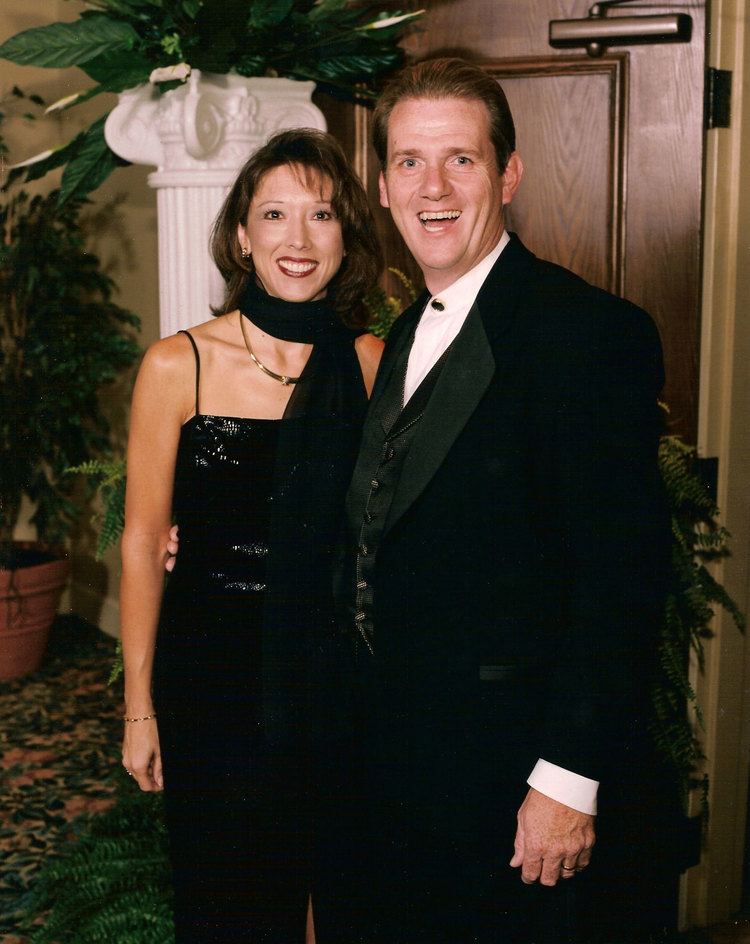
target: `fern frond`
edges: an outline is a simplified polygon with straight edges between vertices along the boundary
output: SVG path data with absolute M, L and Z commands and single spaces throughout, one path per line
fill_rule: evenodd
M 25 926 L 31 944 L 95 944 L 115 941 L 136 944 L 172 944 L 174 938 L 171 914 L 171 897 L 165 830 L 160 796 L 132 792 L 132 784 L 128 783 L 120 789 L 116 805 L 105 813 L 83 819 L 74 824 L 77 836 L 58 850 L 55 856 L 44 863 L 35 884 L 22 902 Z
M 66 470 L 72 473 L 80 473 L 88 476 L 94 480 L 102 502 L 103 510 L 94 514 L 91 521 L 98 529 L 98 537 L 96 555 L 97 559 L 101 559 L 106 550 L 118 541 L 124 527 L 124 512 L 126 481 L 126 470 L 124 460 L 103 461 L 93 460 Z
M 671 511 L 672 549 L 672 586 L 665 605 L 661 632 L 659 658 L 661 672 L 652 689 L 653 716 L 652 731 L 657 748 L 676 770 L 685 810 L 691 789 L 702 787 L 702 811 L 707 815 L 707 778 L 697 776 L 697 770 L 705 758 L 699 736 L 704 724 L 703 714 L 694 689 L 689 680 L 689 654 L 692 649 L 702 672 L 704 664 L 704 640 L 710 637 L 715 604 L 728 611 L 739 629 L 744 629 L 745 619 L 732 598 L 707 569 L 706 564 L 729 555 L 729 532 L 716 521 L 720 511 L 693 468 L 696 451 L 676 436 L 664 436 L 659 451 L 659 467 Z M 692 709 L 696 727 L 691 722 L 688 709 Z

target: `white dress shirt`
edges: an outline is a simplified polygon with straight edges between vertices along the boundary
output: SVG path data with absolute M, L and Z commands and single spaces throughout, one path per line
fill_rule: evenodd
M 404 399 L 406 403 L 430 370 L 458 334 L 486 278 L 505 247 L 510 240 L 508 234 L 504 231 L 496 247 L 475 266 L 442 292 L 429 299 L 419 322 L 409 357 L 405 382 Z
M 458 334 L 489 272 L 510 240 L 508 234 L 504 231 L 496 247 L 475 266 L 438 295 L 430 296 L 416 331 L 407 366 L 404 397 L 406 403 L 433 366 Z M 583 813 L 596 814 L 598 782 L 539 758 L 527 781 L 532 788 L 545 795 Z

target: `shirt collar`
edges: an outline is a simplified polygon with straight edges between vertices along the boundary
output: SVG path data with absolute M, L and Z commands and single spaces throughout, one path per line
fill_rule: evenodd
M 424 313 L 434 313 L 435 315 L 455 313 L 459 310 L 468 310 L 473 303 L 490 271 L 510 240 L 508 232 L 504 230 L 499 242 L 493 250 L 471 269 L 440 293 L 430 296 Z M 437 300 L 444 306 L 442 312 L 432 307 L 433 300 Z

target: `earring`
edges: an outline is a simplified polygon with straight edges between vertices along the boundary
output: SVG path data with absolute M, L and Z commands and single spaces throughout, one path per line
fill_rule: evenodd
M 245 259 L 249 258 L 251 256 L 251 252 L 246 248 L 244 246 L 242 247 L 241 248 L 241 256 L 244 260 Z

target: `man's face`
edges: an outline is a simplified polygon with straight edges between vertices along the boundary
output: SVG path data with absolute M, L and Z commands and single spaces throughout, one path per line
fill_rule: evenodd
M 392 110 L 388 125 L 388 151 L 386 168 L 379 181 L 381 205 L 390 208 L 395 223 L 422 271 L 428 288 L 434 294 L 445 289 L 473 267 L 494 248 L 503 232 L 503 205 L 510 202 L 520 182 L 523 168 L 517 154 L 513 154 L 504 173 L 499 173 L 489 129 L 489 113 L 482 101 L 453 98 L 434 100 L 413 98 L 400 101 Z

